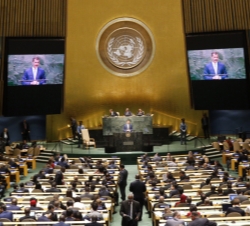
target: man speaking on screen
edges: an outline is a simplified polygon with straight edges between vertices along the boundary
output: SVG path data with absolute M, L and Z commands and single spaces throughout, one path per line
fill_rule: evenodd
M 25 70 L 24 74 L 22 78 L 22 85 L 42 85 L 46 83 L 45 71 L 41 68 L 39 67 L 40 63 L 40 59 L 39 57 L 35 57 L 33 58 L 32 59 L 32 67 Z
M 220 80 L 228 78 L 228 76 L 226 68 L 224 64 L 220 62 L 219 61 L 219 56 L 218 52 L 212 52 L 211 55 L 211 62 L 205 65 L 204 70 L 204 80 Z

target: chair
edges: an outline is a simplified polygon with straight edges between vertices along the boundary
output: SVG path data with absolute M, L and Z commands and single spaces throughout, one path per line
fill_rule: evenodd
M 56 169 L 61 169 L 61 166 L 60 165 L 56 165 L 55 168 Z
M 20 222 L 35 222 L 37 221 L 31 218 L 27 218 L 25 219 L 24 219 Z M 21 226 L 28 226 L 32 225 L 28 223 L 24 224 L 21 224 Z M 33 225 L 31 226 L 36 226 L 36 224 L 32 224 Z
M 228 217 L 235 217 L 242 216 L 240 213 L 236 212 L 232 212 L 227 215 L 225 216 Z
M 220 147 L 218 142 L 213 142 L 212 144 L 213 148 L 215 148 L 219 151 L 220 151 Z
M 243 149 L 245 149 L 249 151 L 250 150 L 249 145 L 249 143 L 248 142 L 244 142 L 242 148 Z
M 244 192 L 244 195 L 250 195 L 250 190 L 248 190 Z
M 75 163 L 81 163 L 80 159 L 75 159 L 75 161 L 74 159 Z
M 223 150 L 229 150 L 229 145 L 225 140 L 223 143 Z
M 179 198 L 181 196 L 178 194 L 174 195 L 170 198 Z
M 249 138 L 244 141 L 245 142 L 250 143 L 250 139 Z
M 63 201 L 74 201 L 73 198 L 69 197 L 65 197 L 64 196 Z
M 34 155 L 34 148 L 32 147 L 30 147 L 27 152 L 28 155 Z
M 44 192 L 40 189 L 35 189 L 30 192 L 32 193 L 39 193 Z
M 183 187 L 184 191 L 186 189 L 193 189 L 192 185 L 188 184 L 184 184 Z
M 91 200 L 91 198 L 89 197 L 81 197 L 81 200 Z
M 16 156 L 21 155 L 21 150 L 17 148 L 15 148 L 13 152 L 13 155 Z
M 246 200 L 241 203 L 242 204 L 250 204 L 250 200 Z
M 54 197 L 52 196 L 48 196 L 50 197 L 47 197 L 43 200 L 48 201 L 53 201 L 54 199 Z
M 5 146 L 5 154 L 8 155 L 13 155 L 13 151 L 11 147 L 9 146 Z
M 89 136 L 89 132 L 88 129 L 82 129 L 82 134 L 83 146 L 84 144 L 86 148 L 89 148 L 89 146 L 94 146 L 96 148 L 95 138 L 94 140 L 94 138 L 90 138 Z
M 243 142 L 242 138 L 237 138 L 236 141 L 239 142 Z
M 177 160 L 188 160 L 184 157 L 181 157 Z
M 38 146 L 34 148 L 34 156 L 39 156 L 40 154 L 40 147 Z
M 0 222 L 11 222 L 9 219 L 5 218 L 0 218 Z
M 201 188 L 204 189 L 210 189 L 212 187 L 209 185 L 205 185 Z
M 70 165 L 70 169 L 78 169 L 80 168 L 76 165 Z
M 179 203 L 179 205 L 178 203 L 176 207 L 187 207 L 191 206 L 187 203 Z
M 213 215 L 208 215 L 209 218 L 215 218 L 220 217 L 222 216 L 215 214 L 211 214 Z M 221 225 L 220 224 L 220 226 L 221 226 Z
M 233 144 L 233 150 L 236 151 L 241 149 L 240 144 L 238 141 L 235 141 Z
M 224 184 L 219 187 L 221 188 L 227 188 L 227 184 Z

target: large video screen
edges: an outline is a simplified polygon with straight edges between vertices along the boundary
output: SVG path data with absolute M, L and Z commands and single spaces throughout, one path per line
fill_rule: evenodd
M 187 35 L 186 40 L 187 53 L 188 69 L 190 85 L 190 92 L 192 103 L 192 107 L 197 110 L 236 110 L 249 109 L 250 107 L 249 95 L 250 85 L 248 73 L 248 60 L 246 36 L 245 31 L 236 31 L 234 32 L 227 32 L 192 34 Z
M 213 80 L 236 79 L 246 79 L 245 59 L 244 52 L 244 48 L 229 48 L 227 49 L 221 49 L 199 50 L 189 50 L 188 53 L 189 72 L 191 80 Z
M 64 68 L 65 48 L 65 43 L 64 39 L 58 38 L 27 38 L 9 37 L 5 39 L 4 62 L 4 87 L 3 110 L 3 116 L 39 115 L 56 114 L 61 113 L 63 100 Z
M 64 66 L 64 54 L 45 54 L 41 55 L 37 54 L 38 55 L 8 55 L 8 86 L 27 85 L 40 85 L 59 84 L 63 84 Z

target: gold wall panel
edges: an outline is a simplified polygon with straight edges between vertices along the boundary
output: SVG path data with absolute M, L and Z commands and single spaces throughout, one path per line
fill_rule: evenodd
M 185 41 L 182 12 L 182 0 L 159 0 L 155 1 L 149 0 L 120 0 L 115 2 L 112 0 L 106 0 L 104 3 L 99 0 L 69 0 L 67 3 L 67 25 L 66 48 L 66 67 L 65 88 L 64 113 L 60 115 L 52 115 L 47 117 L 47 135 L 49 140 L 55 140 L 64 138 L 70 135 L 70 130 L 67 126 L 70 116 L 74 117 L 78 120 L 83 120 L 84 125 L 88 128 L 100 128 L 102 123 L 102 115 L 108 114 L 108 111 L 111 107 L 122 114 L 127 106 L 135 113 L 139 107 L 146 112 L 150 112 L 154 113 L 154 125 L 173 125 L 175 129 L 178 129 L 181 117 L 186 118 L 189 127 L 188 132 L 196 135 L 201 132 L 200 123 L 202 112 L 198 111 L 192 110 L 190 106 L 190 100 L 185 45 Z M 147 69 L 136 76 L 125 78 L 113 75 L 103 68 L 98 60 L 95 49 L 95 45 L 98 34 L 102 27 L 110 21 L 120 17 L 129 17 L 138 19 L 147 25 L 152 32 L 155 40 L 156 48 L 154 59 Z

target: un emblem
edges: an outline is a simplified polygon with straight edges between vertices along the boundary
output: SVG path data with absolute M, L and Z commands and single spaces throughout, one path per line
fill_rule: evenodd
M 138 74 L 147 68 L 151 62 L 153 58 L 154 54 L 154 42 L 153 37 L 150 31 L 145 24 L 135 19 L 131 18 L 119 18 L 110 22 L 103 28 L 99 34 L 97 41 L 97 52 L 98 58 L 103 66 L 109 71 L 113 74 L 124 77 L 132 76 Z

